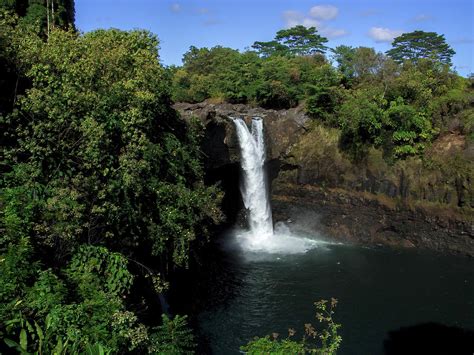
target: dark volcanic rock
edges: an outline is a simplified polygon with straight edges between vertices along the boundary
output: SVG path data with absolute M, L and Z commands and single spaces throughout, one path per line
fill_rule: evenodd
M 178 103 L 174 107 L 186 120 L 196 116 L 205 125 L 205 136 L 203 150 L 207 157 L 208 168 L 214 169 L 224 165 L 239 162 L 239 148 L 234 126 L 230 117 L 239 117 L 249 121 L 254 117 L 262 117 L 264 121 L 267 152 L 267 160 L 283 159 L 291 147 L 297 140 L 300 134 L 306 130 L 305 125 L 309 119 L 304 112 L 302 107 L 293 108 L 288 110 L 271 110 L 239 104 L 232 104 L 224 103 L 220 104 L 200 103 L 196 104 Z
M 415 247 L 431 249 L 439 251 L 474 256 L 474 229 L 471 220 L 450 215 L 433 214 L 420 208 L 412 209 L 389 204 L 355 193 L 334 189 L 325 189 L 306 186 L 290 185 L 274 187 L 272 205 L 275 220 L 291 220 L 306 227 L 308 232 L 324 235 L 343 242 L 370 245 L 376 244 L 400 247 Z
M 243 204 L 239 191 L 240 177 L 240 151 L 234 125 L 230 117 L 239 117 L 248 121 L 257 116 L 263 118 L 265 129 L 267 153 L 267 164 L 270 180 L 277 177 L 280 166 L 280 161 L 296 141 L 300 133 L 305 130 L 304 124 L 309 120 L 301 107 L 287 110 L 270 110 L 238 104 L 221 104 L 201 103 L 195 104 L 179 103 L 174 106 L 186 120 L 197 118 L 202 122 L 205 128 L 205 135 L 201 149 L 205 155 L 206 182 L 210 184 L 218 183 L 225 192 L 223 203 L 223 209 L 229 225 L 236 223 Z

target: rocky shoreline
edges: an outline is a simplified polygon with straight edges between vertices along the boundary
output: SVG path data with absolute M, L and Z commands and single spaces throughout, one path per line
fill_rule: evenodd
M 382 245 L 396 247 L 429 249 L 444 252 L 474 257 L 474 230 L 472 221 L 469 216 L 454 213 L 450 210 L 443 209 L 436 211 L 417 206 L 398 205 L 389 199 L 369 194 L 351 192 L 340 189 L 331 189 L 292 184 L 279 185 L 273 187 L 272 204 L 274 219 L 280 221 L 286 221 L 300 225 L 307 232 L 311 232 L 340 242 L 364 245 Z

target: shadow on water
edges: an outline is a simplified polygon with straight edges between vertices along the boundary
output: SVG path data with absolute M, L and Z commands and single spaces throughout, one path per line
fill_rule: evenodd
M 470 355 L 474 354 L 474 331 L 468 330 L 462 328 L 443 325 L 438 323 L 431 322 L 408 327 L 403 327 L 397 330 L 389 332 L 387 338 L 384 342 L 384 351 L 386 355 L 413 354 L 448 355 Z
M 212 354 L 211 341 L 207 333 L 202 331 L 198 321 L 198 315 L 231 304 L 238 295 L 243 286 L 247 270 L 241 267 L 241 260 L 239 256 L 230 252 L 221 246 L 219 242 L 225 235 L 219 235 L 201 251 L 199 258 L 192 259 L 190 268 L 176 270 L 172 275 L 174 282 L 166 297 L 170 305 L 172 314 L 187 314 L 189 324 L 193 329 L 198 345 L 196 354 Z

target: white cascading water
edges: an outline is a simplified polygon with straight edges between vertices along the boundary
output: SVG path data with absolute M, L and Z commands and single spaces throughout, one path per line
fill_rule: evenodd
M 241 186 L 241 192 L 244 204 L 249 212 L 248 218 L 250 230 L 256 240 L 256 242 L 267 239 L 273 236 L 273 229 L 271 208 L 268 199 L 268 192 L 264 170 L 265 156 L 265 148 L 263 130 L 263 119 L 253 118 L 250 132 L 244 120 L 240 119 L 234 119 L 238 138 L 241 150 L 241 165 L 243 172 L 243 180 Z
M 249 210 L 248 217 L 249 231 L 237 230 L 235 236 L 238 244 L 243 251 L 285 254 L 302 253 L 314 247 L 317 241 L 293 236 L 287 226 L 281 222 L 277 223 L 274 233 L 272 221 L 272 214 L 268 196 L 268 191 L 264 167 L 265 159 L 265 150 L 263 126 L 263 120 L 257 117 L 253 117 L 250 131 L 244 119 L 233 118 L 241 151 L 241 165 L 243 173 L 241 192 L 245 207 Z

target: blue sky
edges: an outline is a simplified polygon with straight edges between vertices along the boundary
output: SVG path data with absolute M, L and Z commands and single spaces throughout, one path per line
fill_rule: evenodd
M 100 28 L 110 28 L 129 29 L 140 28 L 147 29 L 157 34 L 160 39 L 160 54 L 163 65 L 181 64 L 181 58 L 191 45 L 199 47 L 220 45 L 242 50 L 250 46 L 255 41 L 267 41 L 272 39 L 278 30 L 300 24 L 317 27 L 319 32 L 329 38 L 328 47 L 334 47 L 341 44 L 356 46 L 368 46 L 384 52 L 390 48 L 390 43 L 394 36 L 415 30 L 434 31 L 445 36 L 447 41 L 456 51 L 453 62 L 456 69 L 462 76 L 474 72 L 474 0 L 377 0 L 334 1 L 282 0 L 140 0 L 76 0 L 76 24 L 81 31 L 85 32 Z

